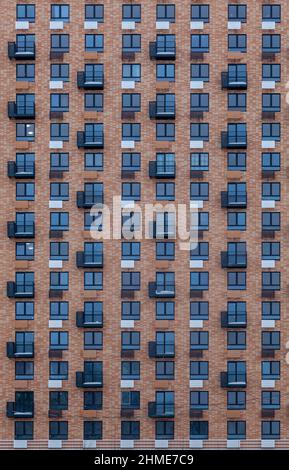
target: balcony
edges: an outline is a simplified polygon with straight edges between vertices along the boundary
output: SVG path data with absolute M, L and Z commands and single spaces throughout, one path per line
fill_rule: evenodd
M 31 162 L 32 163 L 22 164 L 18 164 L 14 161 L 8 161 L 7 164 L 7 176 L 10 178 L 25 179 L 34 178 L 35 176 L 35 164 Z
M 34 238 L 35 236 L 35 223 L 20 224 L 16 222 L 12 221 L 11 222 L 7 222 L 7 236 L 10 238 Z
M 33 358 L 34 356 L 34 343 L 25 343 L 7 342 L 6 345 L 6 354 L 8 358 Z
M 103 326 L 103 316 L 102 314 L 92 313 L 87 313 L 83 311 L 78 311 L 80 312 L 76 312 L 76 326 L 80 328 L 102 328 Z
M 103 194 L 104 193 L 100 192 L 99 192 L 77 191 L 77 207 L 80 208 L 89 208 L 93 207 L 94 204 L 103 204 Z
M 175 284 L 159 284 L 155 282 L 149 282 L 148 289 L 148 293 L 150 298 L 174 298 L 175 296 Z
M 104 136 L 103 131 L 92 132 L 78 131 L 77 134 L 77 144 L 78 148 L 103 148 L 104 146 Z
M 34 403 L 29 403 L 25 404 L 14 402 L 7 402 L 6 409 L 6 416 L 9 418 L 33 418 L 34 416 Z
M 102 388 L 103 386 L 103 377 L 101 373 L 97 374 L 86 374 L 83 372 L 76 372 L 76 387 L 81 388 Z
M 25 41 L 27 42 L 20 45 L 19 43 L 18 45 L 14 42 L 8 42 L 8 55 L 9 59 L 15 59 L 34 60 L 36 56 L 36 55 L 35 43 L 33 42 Z
M 20 105 L 15 102 L 8 102 L 8 117 L 11 119 L 35 119 L 35 104 L 25 105 Z
M 80 251 L 76 253 L 76 266 L 79 268 L 102 268 L 103 266 L 103 253 L 95 254 L 90 254 L 84 252 L 84 251 Z
M 176 58 L 176 48 L 175 44 L 163 44 L 161 45 L 156 42 L 150 42 L 149 47 L 149 51 L 150 59 L 153 60 L 175 60 Z
M 221 207 L 224 208 L 246 208 L 247 206 L 247 194 L 246 192 L 242 192 L 230 193 L 226 191 L 225 192 L 221 192 Z
M 169 404 L 153 402 L 149 402 L 148 405 L 148 417 L 155 418 L 173 418 L 175 413 L 174 412 L 174 405 L 173 403 Z
M 176 167 L 175 162 L 165 164 L 162 162 L 154 161 L 150 161 L 149 164 L 149 177 L 152 178 L 161 178 L 165 179 L 174 178 L 176 177 Z
M 221 327 L 224 328 L 246 328 L 247 324 L 247 316 L 245 312 L 233 313 L 227 311 L 223 311 L 222 313 L 221 311 Z
M 221 382 L 221 387 L 224 388 L 243 388 L 247 386 L 246 375 L 246 373 L 236 373 L 221 372 L 220 378 Z
M 230 134 L 226 131 L 222 132 L 221 133 L 221 147 L 230 149 L 231 148 L 247 148 L 247 133 L 237 132 L 239 133 L 230 133 Z
M 175 356 L 175 344 L 173 343 L 164 343 L 166 344 L 154 342 L 149 342 L 148 345 L 148 354 L 150 358 L 174 358 Z
M 240 254 L 230 254 L 229 252 L 225 251 L 226 252 L 221 252 L 221 267 L 224 268 L 246 268 L 247 266 L 247 255 L 246 253 Z
M 78 88 L 87 89 L 103 89 L 104 87 L 104 76 L 103 72 L 95 73 L 88 73 L 84 71 L 81 71 L 77 73 L 77 84 Z
M 10 298 L 34 298 L 34 283 L 17 283 L 13 281 L 9 281 L 8 283 L 7 281 L 7 297 Z
M 247 79 L 247 74 L 246 72 L 242 73 L 238 73 L 238 74 L 226 72 L 222 72 L 221 77 L 222 89 L 247 89 L 248 84 Z
M 157 101 L 152 101 L 154 102 L 149 102 L 149 115 L 150 119 L 175 119 L 175 106 L 174 104 L 170 105 L 163 104 L 158 104 Z

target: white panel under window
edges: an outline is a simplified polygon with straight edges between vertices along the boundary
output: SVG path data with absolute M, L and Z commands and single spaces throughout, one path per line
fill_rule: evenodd
M 49 84 L 49 88 L 52 89 L 63 89 L 63 81 L 57 80 L 53 81 L 50 81 Z
M 234 30 L 241 29 L 241 22 L 239 21 L 229 21 L 228 24 L 228 29 L 230 30 Z
M 121 320 L 121 328 L 134 328 L 134 320 Z
M 28 441 L 26 440 L 14 440 L 13 445 L 14 449 L 26 449 L 28 446 Z
M 62 328 L 62 320 L 49 320 L 49 328 Z
M 203 260 L 190 260 L 190 268 L 202 268 L 204 267 L 204 263 Z
M 262 143 L 262 148 L 265 149 L 274 149 L 276 145 L 275 141 L 274 140 L 270 141 L 268 140 L 263 140 Z
M 161 439 L 157 439 L 156 441 L 155 439 L 155 448 L 168 448 L 168 444 L 169 444 L 168 440 Z
M 62 30 L 64 28 L 64 24 L 63 21 L 50 21 L 50 30 Z
M 63 147 L 63 141 L 50 141 L 49 146 L 50 149 L 62 149 Z
M 190 440 L 189 444 L 190 448 L 194 448 L 198 449 L 199 448 L 203 448 L 203 440 L 199 440 L 195 439 L 197 440 Z
M 262 268 L 275 268 L 275 260 L 262 260 Z
M 203 201 L 201 200 L 192 200 L 194 201 L 190 201 L 190 208 L 194 209 L 199 208 L 201 208 L 199 209 L 203 208 Z
M 122 29 L 130 30 L 134 30 L 136 26 L 134 21 L 122 21 Z
M 203 149 L 204 145 L 204 141 L 202 140 L 198 141 L 190 141 L 190 148 L 193 149 Z
M 134 264 L 135 264 L 134 260 L 121 260 L 121 268 L 134 268 Z
M 122 81 L 121 84 L 121 88 L 124 89 L 134 89 L 135 87 L 135 81 L 131 80 L 127 80 L 129 81 Z
M 227 448 L 230 449 L 240 448 L 240 440 L 233 439 L 231 440 L 227 440 Z
M 203 328 L 203 320 L 190 320 L 190 328 Z
M 135 147 L 135 141 L 133 140 L 131 141 L 122 141 L 121 144 L 121 148 L 126 149 L 134 149 Z
M 120 448 L 134 448 L 134 440 L 121 440 L 120 443 Z
M 190 81 L 190 89 L 203 89 L 204 87 L 204 82 L 202 81 Z
M 275 208 L 275 200 L 262 200 L 262 208 Z
M 96 440 L 83 440 L 83 448 L 90 449 L 96 448 Z
M 134 388 L 134 380 L 121 380 L 121 388 Z
M 98 22 L 96 21 L 85 21 L 84 24 L 84 29 L 89 30 L 99 29 L 98 28 Z
M 275 320 L 262 320 L 261 324 L 262 328 L 275 328 Z
M 262 380 L 261 385 L 262 388 L 275 388 L 275 380 Z
M 52 449 L 53 448 L 58 449 L 62 448 L 62 440 L 48 440 L 48 448 Z
M 276 85 L 276 82 L 274 81 L 262 81 L 262 89 L 275 89 Z
M 190 380 L 190 388 L 203 388 L 203 380 Z
M 54 268 L 62 268 L 63 266 L 63 261 L 61 260 L 49 260 L 49 268 L 53 269 Z
M 193 30 L 203 30 L 204 28 L 204 22 L 202 21 L 191 21 L 190 24 L 190 29 Z
M 53 200 L 49 201 L 49 208 L 51 209 L 62 208 L 63 206 L 63 201 L 56 200 Z
M 49 380 L 48 383 L 48 388 L 62 388 L 62 380 Z
M 121 203 L 121 208 L 134 208 L 135 204 L 135 203 L 132 199 L 131 201 L 127 200 L 122 200 Z
M 29 28 L 29 22 L 27 21 L 16 21 L 15 25 L 15 29 L 20 30 L 28 30 Z
M 266 22 L 262 22 L 262 29 L 265 30 L 275 30 L 276 26 L 276 23 L 273 21 L 264 21 Z
M 261 441 L 261 448 L 274 448 L 275 446 L 275 440 L 268 439 L 264 439 L 262 440 Z
M 168 30 L 170 27 L 170 22 L 168 21 L 157 21 L 156 24 L 156 29 L 159 30 Z

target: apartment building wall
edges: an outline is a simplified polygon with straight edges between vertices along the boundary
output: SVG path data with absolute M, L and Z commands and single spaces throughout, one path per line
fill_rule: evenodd
M 209 242 L 209 259 L 201 270 L 209 272 L 209 290 L 203 292 L 203 300 L 210 304 L 209 320 L 204 321 L 203 330 L 209 332 L 209 349 L 204 351 L 202 360 L 209 361 L 209 379 L 200 390 L 209 391 L 209 409 L 204 411 L 201 419 L 209 422 L 209 439 L 203 441 L 204 447 L 227 447 L 227 420 L 246 420 L 246 438 L 241 447 L 261 447 L 261 360 L 262 304 L 261 265 L 261 189 L 262 177 L 261 156 L 262 122 L 262 34 L 270 31 L 262 31 L 262 1 L 247 2 L 247 21 L 241 26 L 241 32 L 247 35 L 247 51 L 239 60 L 227 50 L 228 1 L 193 2 L 189 0 L 175 0 L 176 17 L 168 32 L 176 36 L 175 80 L 162 90 L 156 79 L 156 61 L 149 58 L 149 45 L 160 31 L 156 30 L 156 5 L 165 1 L 99 1 L 70 0 L 70 20 L 61 31 L 50 31 L 50 5 L 65 2 L 36 0 L 36 19 L 27 32 L 15 30 L 16 1 L 3 0 L 1 7 L 2 28 L 0 77 L 1 81 L 1 129 L 0 152 L 2 165 L 1 188 L 1 268 L 2 309 L 0 335 L 2 364 L 0 410 L 1 416 L 0 443 L 3 448 L 13 447 L 15 419 L 6 417 L 6 402 L 14 400 L 14 391 L 34 390 L 34 441 L 28 441 L 28 447 L 47 447 L 49 436 L 49 380 L 49 312 L 49 250 L 49 218 L 50 182 L 50 123 L 59 121 L 49 119 L 50 99 L 50 65 L 59 61 L 50 59 L 50 33 L 69 33 L 70 49 L 62 61 L 70 64 L 70 81 L 64 84 L 63 92 L 69 93 L 69 112 L 64 114 L 63 122 L 69 123 L 69 142 L 64 142 L 63 151 L 69 153 L 69 170 L 61 181 L 69 183 L 69 201 L 64 201 L 62 210 L 70 213 L 69 231 L 64 233 L 63 241 L 69 241 L 69 260 L 63 263 L 63 271 L 69 271 L 69 290 L 63 293 L 63 300 L 69 301 L 69 319 L 63 321 L 62 329 L 69 332 L 69 349 L 63 352 L 63 360 L 69 361 L 69 381 L 63 381 L 62 389 L 69 392 L 69 409 L 63 412 L 61 420 L 68 421 L 68 440 L 63 442 L 63 447 L 82 447 L 84 420 L 98 420 L 103 422 L 103 440 L 97 443 L 98 447 L 119 447 L 121 437 L 120 395 L 121 390 L 121 312 L 121 240 L 104 240 L 103 291 L 85 291 L 83 285 L 83 269 L 76 268 L 75 255 L 90 238 L 83 230 L 83 209 L 76 207 L 76 192 L 83 190 L 84 182 L 103 182 L 105 204 L 112 208 L 113 196 L 121 194 L 121 184 L 129 180 L 121 177 L 121 123 L 130 121 L 121 118 L 122 78 L 121 35 L 132 31 L 122 31 L 122 3 L 141 4 L 141 22 L 136 24 L 136 33 L 141 34 L 141 52 L 136 52 L 135 63 L 141 63 L 141 83 L 136 83 L 134 92 L 141 93 L 141 112 L 137 113 L 133 122 L 141 123 L 141 141 L 136 143 L 134 150 L 141 153 L 141 171 L 137 173 L 134 180 L 141 183 L 141 208 L 156 202 L 155 191 L 156 180 L 148 177 L 148 165 L 160 148 L 156 140 L 155 123 L 149 116 L 148 108 L 158 92 L 174 93 L 176 103 L 175 140 L 166 145 L 176 158 L 175 204 L 190 204 L 190 183 L 197 181 L 209 182 L 209 200 L 204 203 L 204 209 L 210 213 L 210 226 L 203 239 Z M 134 421 L 140 421 L 140 440 L 135 440 L 135 447 L 155 447 L 155 418 L 148 417 L 147 404 L 155 399 L 155 390 L 175 391 L 174 440 L 168 442 L 170 447 L 189 447 L 191 418 L 189 409 L 190 389 L 189 371 L 190 355 L 190 294 L 190 255 L 175 243 L 175 260 L 168 263 L 155 260 L 155 239 L 142 239 L 141 244 L 141 260 L 136 262 L 134 270 L 141 272 L 141 290 L 135 293 L 134 299 L 141 302 L 141 319 L 134 322 L 134 330 L 140 331 L 141 349 L 135 352 L 135 359 L 141 362 L 141 377 L 133 387 L 141 392 L 141 408 L 134 412 Z M 288 296 L 287 276 L 288 272 L 287 229 L 289 225 L 288 214 L 286 133 L 288 129 L 287 108 L 285 97 L 288 66 L 286 35 L 289 17 L 285 1 L 270 1 L 282 5 L 282 19 L 275 32 L 282 36 L 282 49 L 274 60 L 282 66 L 281 81 L 274 90 L 282 95 L 282 112 L 276 114 L 275 121 L 281 123 L 281 140 L 275 148 L 281 153 L 281 169 L 273 180 L 281 183 L 281 199 L 275 210 L 281 211 L 281 231 L 275 233 L 275 241 L 281 241 L 281 259 L 273 270 L 281 272 L 282 290 L 275 292 L 275 300 L 281 301 L 281 321 L 276 321 L 275 330 L 281 332 L 281 348 L 275 352 L 275 360 L 281 361 L 281 377 L 274 388 L 281 391 L 281 409 L 275 411 L 275 419 L 281 423 L 280 441 L 276 439 L 276 446 L 284 447 L 289 431 L 287 420 L 287 395 L 288 369 L 285 361 L 288 321 L 286 311 Z M 203 179 L 190 179 L 190 153 L 198 150 L 190 149 L 190 123 L 198 122 L 190 117 L 190 64 L 200 62 L 190 58 L 190 34 L 210 34 L 210 50 L 201 62 L 210 64 L 210 79 L 202 91 L 210 93 L 210 108 L 201 122 L 209 123 L 210 136 L 202 151 L 209 153 L 209 172 L 204 172 Z M 26 151 L 35 152 L 35 201 L 15 201 L 15 179 L 6 176 L 6 165 L 24 145 L 16 141 L 15 121 L 7 117 L 7 101 L 14 101 L 17 93 L 36 93 L 35 142 L 30 142 Z M 85 63 L 97 63 L 104 63 L 104 111 L 90 121 L 84 111 L 84 91 L 77 87 L 77 72 L 83 70 Z M 36 34 L 35 82 L 20 87 L 15 78 L 16 60 L 8 60 L 7 43 L 15 40 L 16 34 L 26 32 Z M 27 322 L 15 320 L 14 301 L 6 296 L 6 282 L 14 280 L 15 271 L 35 272 L 35 317 Z M 35 211 L 35 261 L 24 262 L 15 261 L 15 239 L 7 237 L 6 223 L 15 219 L 16 211 Z M 103 360 L 103 409 L 95 412 L 83 410 L 83 389 L 76 387 L 75 372 L 83 370 L 83 360 Z M 35 331 L 34 381 L 15 381 L 15 359 L 6 358 L 6 343 L 14 340 L 15 331 Z M 246 63 L 248 75 L 247 110 L 237 117 L 226 108 L 228 91 L 221 88 L 221 73 L 226 71 L 228 63 Z M 84 150 L 77 147 L 76 134 L 88 122 L 104 122 L 104 167 L 102 172 L 84 171 Z M 76 327 L 75 316 L 87 300 L 103 301 L 103 349 L 99 351 L 83 351 L 84 329 Z M 227 182 L 247 182 L 247 231 L 232 234 L 227 228 L 227 209 L 221 208 L 220 191 L 227 191 Z M 148 358 L 148 342 L 155 341 L 155 331 L 174 331 L 176 351 L 175 362 L 175 380 L 163 381 L 155 380 L 155 359 Z M 221 132 L 226 130 L 229 122 L 247 122 L 248 143 L 246 171 L 236 172 L 227 170 L 227 150 L 221 148 Z M 246 290 L 227 290 L 227 270 L 221 267 L 220 252 L 226 250 L 228 241 L 246 241 L 248 257 Z M 148 285 L 158 271 L 175 273 L 175 320 L 163 321 L 155 319 L 155 300 L 148 297 Z M 227 308 L 227 301 L 247 301 L 246 350 L 227 350 L 227 330 L 221 327 L 220 314 Z M 247 362 L 246 410 L 227 410 L 227 390 L 220 386 L 220 373 L 226 370 L 229 360 Z M 210 3 L 210 22 L 205 24 L 204 31 L 190 30 L 190 5 Z M 104 4 L 104 22 L 98 24 L 97 32 L 84 30 L 84 7 L 88 4 Z M 98 54 L 95 62 L 84 51 L 84 34 L 95 32 L 104 34 L 104 52 Z

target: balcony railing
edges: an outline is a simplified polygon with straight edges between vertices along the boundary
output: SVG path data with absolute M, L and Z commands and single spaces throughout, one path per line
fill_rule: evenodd
M 34 404 L 32 403 L 25 404 L 21 403 L 13 402 L 7 402 L 6 411 L 6 416 L 10 418 L 32 418 L 34 415 Z
M 82 251 L 76 253 L 76 263 L 77 267 L 83 268 L 88 267 L 103 267 L 103 253 L 95 254 L 89 254 Z
M 104 85 L 104 76 L 103 72 L 92 73 L 84 72 L 86 71 L 81 71 L 77 73 L 77 84 L 79 88 L 90 89 L 103 89 Z
M 8 102 L 8 116 L 9 118 L 22 119 L 34 119 L 35 117 L 35 104 L 20 105 L 15 102 Z
M 221 264 L 222 268 L 246 268 L 247 266 L 247 255 L 246 253 L 240 254 L 230 254 L 229 252 L 225 251 L 226 252 L 221 252 Z
M 150 298 L 161 297 L 168 297 L 172 298 L 175 297 L 175 284 L 170 283 L 162 284 L 155 282 L 149 282 L 148 290 L 149 292 L 149 296 Z
M 247 325 L 247 315 L 244 311 L 244 313 L 233 313 L 226 311 L 222 312 L 221 313 L 221 327 L 224 328 L 245 328 Z
M 174 405 L 173 403 L 167 404 L 163 403 L 149 402 L 148 405 L 148 416 L 154 418 L 173 418 L 174 416 Z
M 35 223 L 20 224 L 16 222 L 12 221 L 13 222 L 7 222 L 7 236 L 10 238 L 34 238 L 35 236 Z
M 77 134 L 77 144 L 78 148 L 103 148 L 104 146 L 104 136 L 103 131 L 87 132 L 89 131 L 78 131 Z
M 7 296 L 10 298 L 23 297 L 23 298 L 27 297 L 32 298 L 34 297 L 34 283 L 28 283 L 30 282 L 24 283 L 17 283 L 13 281 L 9 281 L 8 283 L 7 281 Z
M 150 358 L 171 358 L 175 356 L 175 344 L 170 342 L 163 344 L 158 343 L 154 342 L 149 342 L 148 345 L 148 353 Z
M 80 208 L 90 208 L 95 204 L 102 204 L 103 202 L 103 192 L 99 191 L 78 191 L 77 194 L 77 207 Z
M 241 72 L 237 73 L 227 72 L 222 72 L 221 77 L 222 84 L 222 88 L 233 89 L 246 89 L 248 84 L 247 79 L 247 73 L 245 72 L 241 73 Z
M 10 358 L 21 358 L 34 357 L 34 342 L 26 343 L 7 342 L 6 346 L 7 350 L 7 357 Z
M 169 163 L 164 164 L 164 163 L 156 161 L 150 161 L 149 164 L 149 176 L 152 178 L 175 178 L 176 174 L 176 167 L 175 162 Z
M 233 193 L 225 192 L 221 192 L 221 207 L 224 208 L 230 208 L 237 207 L 235 208 L 241 207 L 245 208 L 247 205 L 247 193 L 242 191 L 238 191 L 240 192 Z
M 76 325 L 77 327 L 90 328 L 99 328 L 103 327 L 103 315 L 99 313 L 87 313 L 83 311 L 80 311 L 76 313 Z
M 103 387 L 103 378 L 102 374 L 89 374 L 82 372 L 76 372 L 76 386 L 80 388 L 94 388 Z
M 246 148 L 247 146 L 247 133 L 243 132 L 238 132 L 234 133 L 225 131 L 221 133 L 221 147 L 224 148 Z
M 165 60 L 165 59 L 170 60 L 175 60 L 176 56 L 176 47 L 174 43 L 169 44 L 171 43 L 161 45 L 156 42 L 150 42 L 149 47 L 150 59 L 156 59 L 156 60 L 160 59 Z
M 246 373 L 235 373 L 221 372 L 221 387 L 225 387 L 224 388 L 228 387 L 237 388 L 242 387 L 246 387 L 247 384 Z
M 36 51 L 35 44 L 33 41 L 26 41 L 26 42 L 22 44 L 18 44 L 14 42 L 8 42 L 8 55 L 9 59 L 22 59 L 31 60 L 35 59 L 36 55 Z
M 15 177 L 16 178 L 34 178 L 35 176 L 35 165 L 34 163 L 20 164 L 13 161 L 8 161 L 7 166 L 7 176 L 11 178 Z
M 149 102 L 149 117 L 152 119 L 174 119 L 175 117 L 175 105 L 173 104 L 160 104 L 156 102 L 158 101 L 152 101 L 154 102 Z

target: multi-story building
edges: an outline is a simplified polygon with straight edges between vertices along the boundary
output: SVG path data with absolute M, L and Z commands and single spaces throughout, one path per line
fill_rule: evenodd
M 289 210 L 287 139 L 289 124 L 285 89 L 289 65 L 287 37 L 289 14 L 286 1 L 168 0 L 1 0 L 1 127 L 1 271 L 0 275 L 2 312 L 0 323 L 1 353 L 0 448 L 81 448 L 85 447 L 116 448 L 232 448 L 289 447 L 288 398 L 289 369 L 285 358 L 288 336 L 289 255 L 288 244 Z M 184 250 L 177 233 L 174 208 L 182 204 L 198 213 L 192 228 L 198 235 L 198 243 Z M 106 214 L 112 211 L 115 195 L 121 199 L 114 223 L 122 223 L 123 235 L 102 237 L 110 224 Z M 141 234 L 142 213 L 149 204 L 160 204 L 149 225 L 149 237 Z

